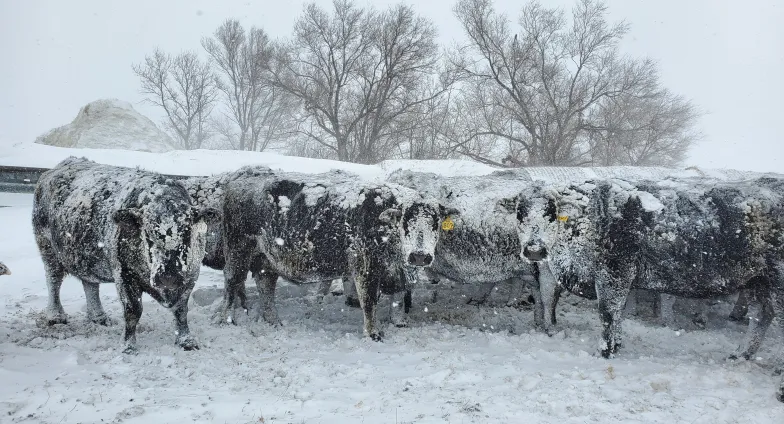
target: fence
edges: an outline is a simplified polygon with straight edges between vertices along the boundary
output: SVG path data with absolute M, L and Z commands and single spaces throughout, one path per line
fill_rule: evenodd
M 33 193 L 36 185 L 41 176 L 48 168 L 4 166 L 0 165 L 0 192 L 21 193 Z M 174 179 L 182 179 L 188 177 L 179 175 L 165 175 Z

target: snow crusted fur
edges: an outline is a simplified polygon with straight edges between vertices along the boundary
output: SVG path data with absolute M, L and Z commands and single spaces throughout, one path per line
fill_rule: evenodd
M 242 288 L 249 270 L 254 275 L 262 300 L 262 315 L 267 322 L 278 324 L 274 300 L 275 287 L 278 275 L 298 283 L 319 282 L 346 277 L 354 280 L 364 315 L 364 334 L 375 340 L 383 337 L 377 329 L 375 312 L 379 289 L 385 280 L 406 280 L 410 285 L 416 278 L 416 269 L 432 264 L 443 218 L 449 213 L 455 215 L 457 211 L 448 211 L 435 201 L 421 196 L 416 191 L 394 184 L 370 184 L 342 171 L 314 175 L 271 171 L 267 168 L 243 168 L 226 186 L 223 202 L 223 237 L 226 255 L 224 272 L 226 287 L 218 321 L 232 323 L 235 301 L 244 302 Z
M 105 325 L 109 322 L 99 299 L 99 284 L 115 282 L 124 310 L 125 327 L 124 348 L 125 353 L 136 353 L 136 327 L 142 312 L 141 294 L 146 293 L 174 312 L 177 328 L 176 343 L 187 350 L 198 348 L 197 342 L 190 334 L 187 322 L 188 299 L 198 277 L 205 244 L 205 218 L 215 214 L 211 210 L 198 211 L 192 207 L 186 190 L 180 183 L 146 171 L 97 164 L 84 158 L 70 157 L 42 175 L 36 188 L 33 207 L 33 231 L 44 265 L 49 293 L 49 304 L 45 312 L 49 325 L 66 323 L 67 318 L 60 301 L 60 289 L 64 276 L 70 274 L 82 280 L 90 320 Z
M 690 298 L 706 298 L 731 294 L 747 288 L 761 305 L 760 314 L 750 327 L 747 339 L 732 357 L 753 358 L 775 315 L 784 316 L 784 181 L 770 177 L 742 182 L 726 182 L 687 180 L 630 183 L 622 180 L 605 180 L 577 185 L 535 185 L 526 195 L 532 202 L 519 227 L 523 258 L 544 264 L 554 276 L 549 287 L 542 284 L 542 292 L 556 290 L 556 280 L 572 292 L 587 297 L 597 297 L 605 344 L 600 351 L 604 357 L 611 357 L 621 347 L 621 323 L 623 308 L 630 289 L 643 289 Z M 782 399 L 784 384 L 783 380 L 777 396 Z

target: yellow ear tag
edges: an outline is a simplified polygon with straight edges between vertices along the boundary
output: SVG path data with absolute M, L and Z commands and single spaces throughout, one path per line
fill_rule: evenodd
M 443 231 L 450 231 L 454 229 L 454 223 L 451 219 L 450 217 L 446 217 L 443 221 L 441 227 Z
M 560 215 L 556 218 L 561 222 L 566 222 L 568 220 L 568 216 L 566 215 Z

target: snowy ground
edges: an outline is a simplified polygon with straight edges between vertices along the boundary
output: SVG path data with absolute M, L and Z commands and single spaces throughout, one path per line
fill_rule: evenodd
M 44 275 L 30 227 L 31 195 L 0 193 L 0 218 L 0 257 L 14 272 L 0 280 L 0 422 L 49 423 L 162 423 L 166 422 L 273 423 L 525 423 L 676 422 L 699 423 L 784 423 L 784 406 L 773 397 L 779 378 L 772 375 L 775 347 L 784 344 L 775 323 L 756 361 L 731 363 L 723 359 L 736 348 L 745 327 L 724 321 L 731 306 L 723 304 L 713 309 L 707 330 L 688 329 L 677 332 L 657 325 L 649 319 L 627 320 L 624 351 L 617 359 L 605 360 L 595 356 L 600 325 L 592 303 L 569 296 L 561 304 L 559 322 L 564 330 L 552 338 L 532 331 L 532 311 L 504 307 L 506 287 L 499 288 L 486 307 L 465 306 L 463 300 L 473 287 L 438 285 L 422 287 L 415 295 L 411 329 L 387 327 L 385 343 L 375 343 L 361 337 L 361 313 L 344 306 L 342 296 L 329 295 L 321 301 L 315 295 L 315 287 L 284 285 L 279 291 L 279 306 L 284 325 L 280 330 L 246 318 L 236 326 L 217 327 L 210 320 L 222 282 L 221 273 L 203 269 L 189 315 L 192 331 L 201 340 L 201 350 L 186 353 L 175 347 L 171 314 L 147 297 L 140 327 L 138 356 L 121 355 L 122 317 L 114 286 L 103 286 L 104 305 L 117 324 L 105 328 L 86 322 L 82 285 L 70 277 L 63 283 L 63 301 L 71 323 L 47 329 L 37 323 L 47 299 Z M 430 303 L 433 288 L 438 290 L 437 303 Z

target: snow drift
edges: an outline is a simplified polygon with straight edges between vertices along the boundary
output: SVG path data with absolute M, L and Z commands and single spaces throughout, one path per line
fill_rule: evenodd
M 51 130 L 45 134 L 38 137 L 35 142 L 41 144 L 60 147 L 98 149 L 119 149 L 150 152 L 164 152 L 173 150 L 173 141 L 149 119 L 137 112 L 130 103 L 114 99 L 102 99 L 90 103 L 81 108 L 75 119 L 69 124 Z

